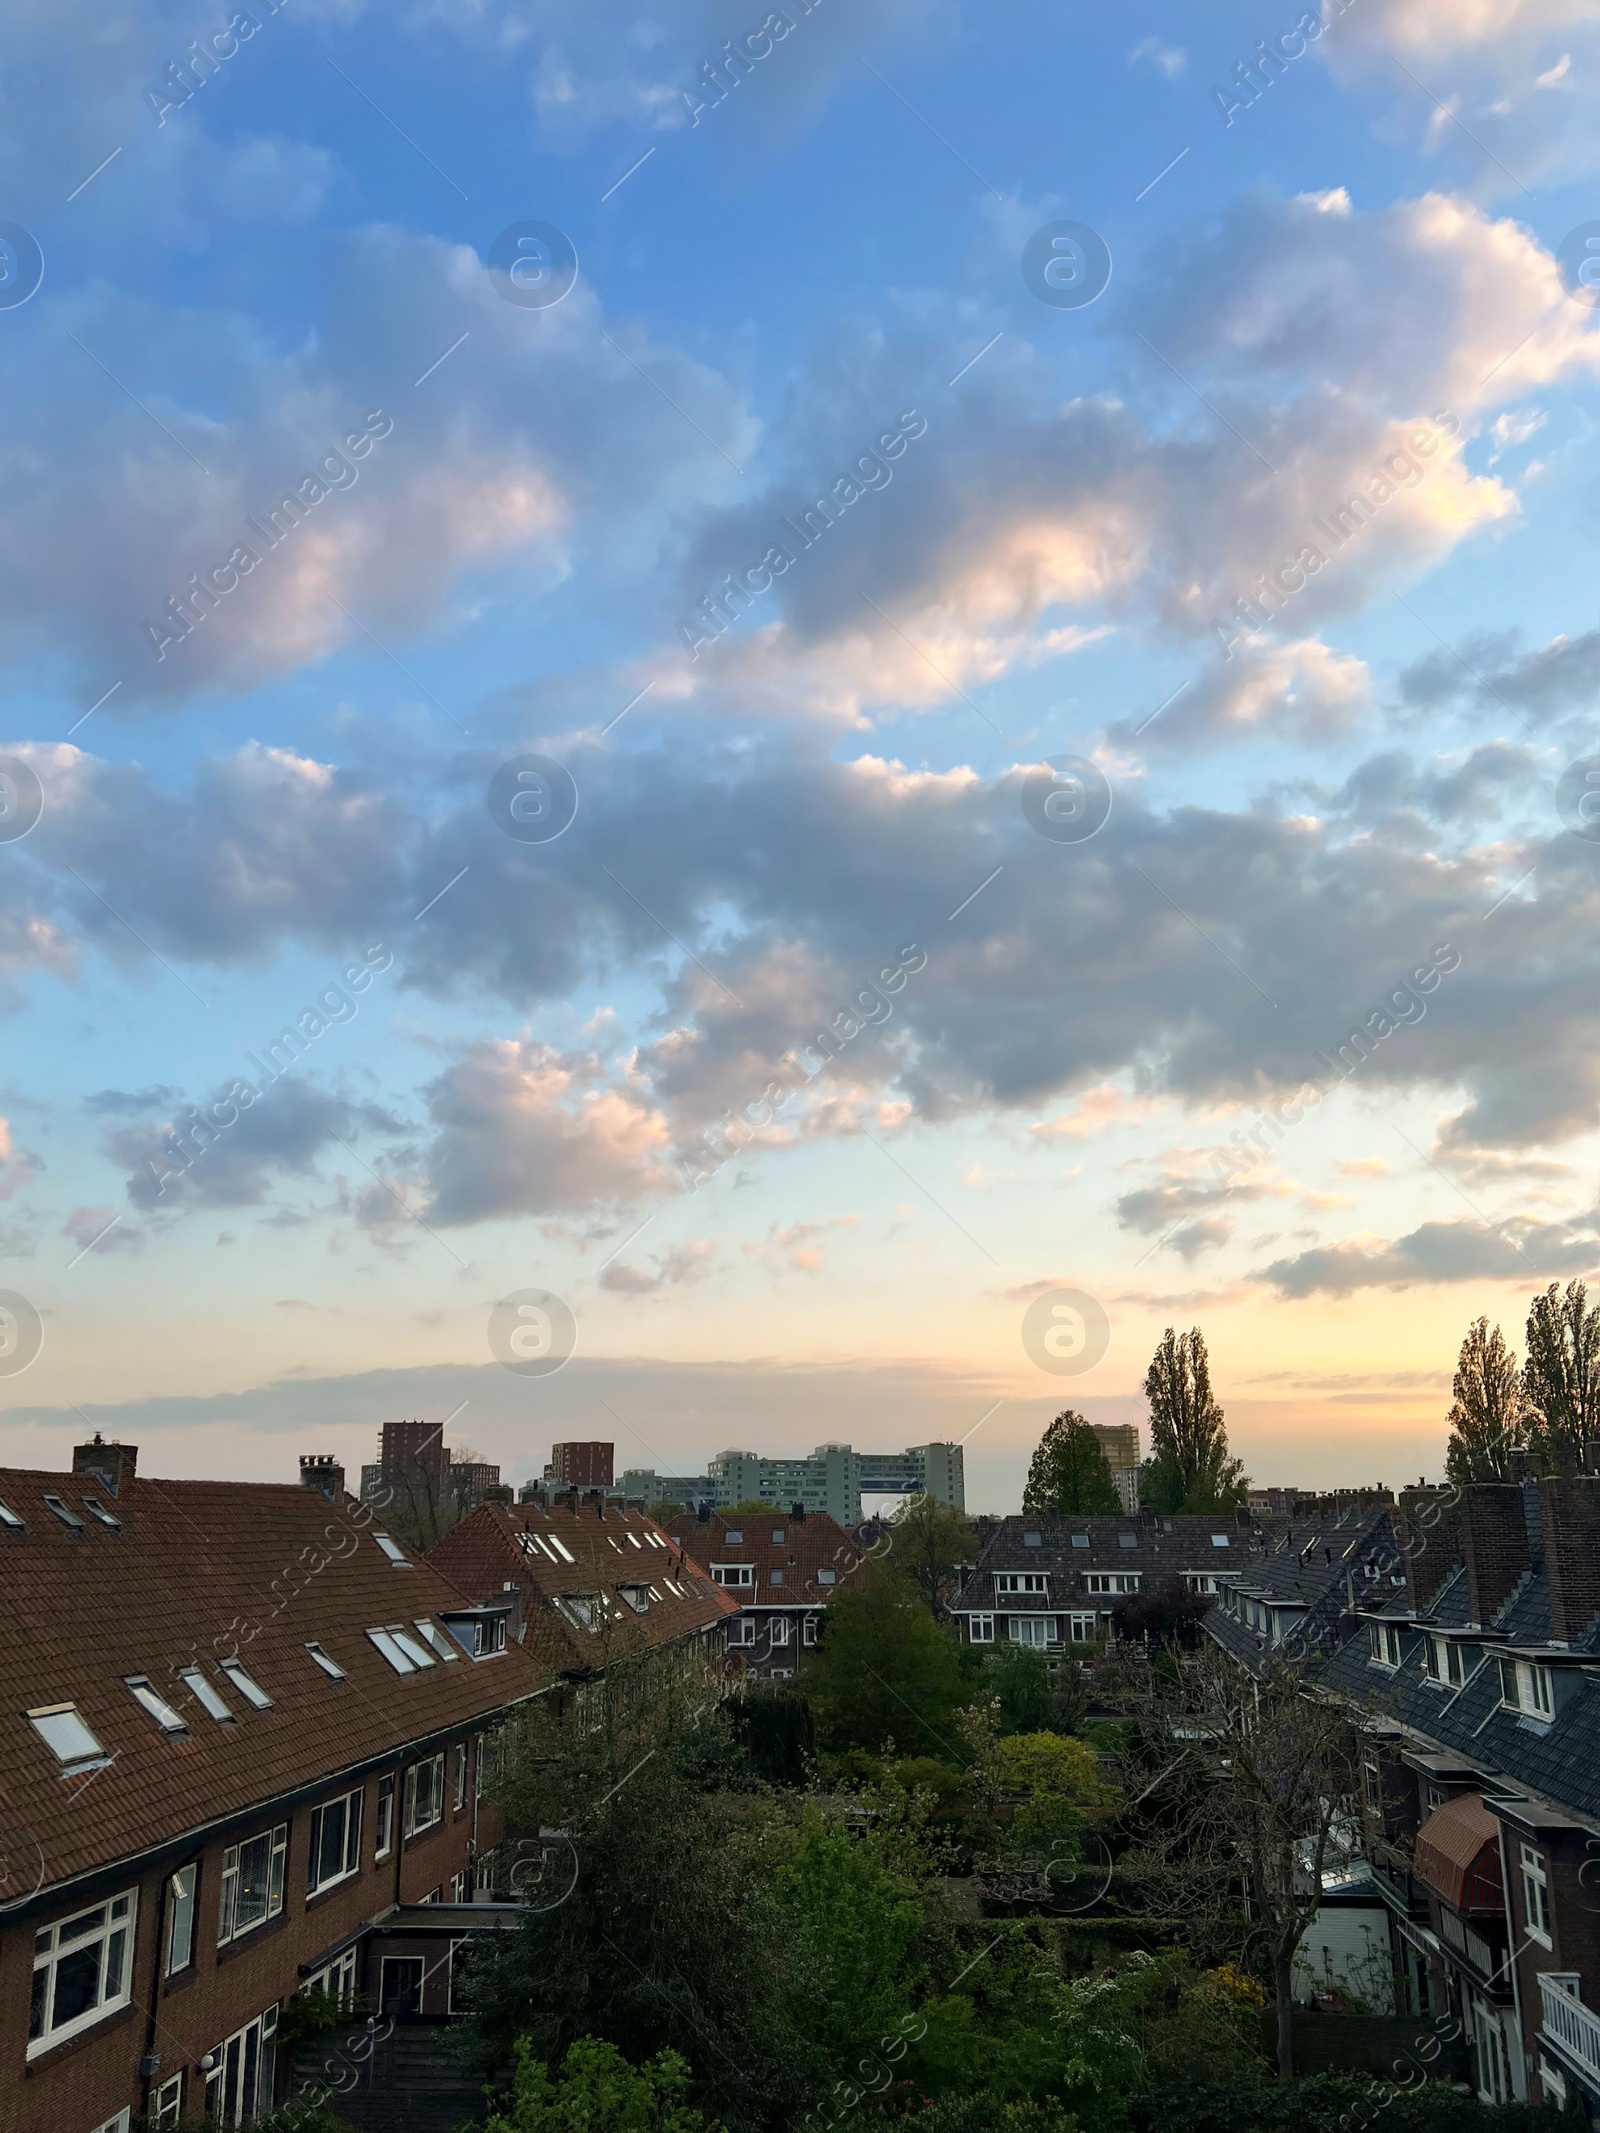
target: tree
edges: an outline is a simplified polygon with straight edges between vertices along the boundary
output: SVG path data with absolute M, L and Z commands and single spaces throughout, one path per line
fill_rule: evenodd
M 1205 1339 L 1198 1327 L 1180 1336 L 1168 1327 L 1147 1371 L 1144 1390 L 1150 1403 L 1152 1459 L 1146 1477 L 1142 1499 L 1159 1509 L 1198 1514 L 1228 1510 L 1243 1500 L 1248 1484 L 1241 1461 L 1229 1454 L 1223 1411 L 1212 1394 Z
M 1295 1951 L 1323 1902 L 1323 1874 L 1347 1863 L 1356 1850 L 1359 1816 L 1358 1763 L 1350 1721 L 1341 1707 L 1312 1696 L 1295 1669 L 1281 1665 L 1254 1682 L 1220 1653 L 1210 1649 L 1166 1669 L 1129 1657 L 1122 1694 L 1135 1718 L 1130 1762 L 1145 1759 L 1150 1775 L 1125 1762 L 1124 1784 L 1142 1803 L 1145 1821 L 1119 1868 L 1130 1880 L 1143 1883 L 1166 1915 L 1183 1918 L 1190 1943 L 1206 1940 L 1256 1955 L 1273 1983 L 1279 2075 L 1293 2074 L 1292 1991 Z
M 822 1636 L 805 1682 L 827 1745 L 834 1748 L 858 1747 L 877 1753 L 891 1740 L 907 1754 L 943 1754 L 959 1764 L 965 1760 L 956 1726 L 956 1712 L 971 1699 L 961 1655 L 951 1632 L 937 1625 L 919 1596 L 882 1564 L 865 1564 L 828 1606 Z
M 912 1585 L 937 1621 L 944 1619 L 946 1606 L 961 1581 L 961 1569 L 975 1563 L 980 1550 L 979 1537 L 961 1514 L 926 1494 L 903 1503 L 891 1523 L 888 1559 L 896 1576 Z
M 1084 1416 L 1070 1409 L 1062 1412 L 1049 1424 L 1033 1456 L 1023 1499 L 1023 1511 L 1037 1514 L 1054 1512 L 1063 1515 L 1116 1514 L 1124 1508 L 1115 1486 L 1103 1446 Z
M 1213 1602 L 1203 1594 L 1191 1590 L 1176 1576 L 1163 1586 L 1140 1591 L 1118 1601 L 1112 1609 L 1112 1622 L 1116 1637 L 1159 1645 L 1178 1645 L 1190 1651 L 1198 1645 L 1200 1623 Z
M 1527 1405 L 1514 1352 L 1508 1347 L 1498 1326 L 1491 1328 L 1482 1315 L 1469 1327 L 1461 1346 L 1453 1383 L 1454 1400 L 1447 1417 L 1451 1433 L 1446 1460 L 1448 1477 L 1458 1485 L 1485 1482 L 1503 1482 L 1511 1478 L 1511 1453 L 1526 1445 Z
M 484 2133 L 720 2133 L 684 2101 L 690 2086 L 690 2067 L 679 2054 L 667 2049 L 636 2069 L 613 2045 L 591 2036 L 575 2042 L 566 2054 L 559 2077 L 553 2079 L 526 2039 L 519 2039 L 513 2090 L 505 2110 L 490 2115 Z
M 1526 1325 L 1527 1353 L 1522 1379 L 1531 1444 L 1546 1468 L 1586 1463 L 1589 1447 L 1600 1435 L 1600 1314 L 1588 1308 L 1585 1283 L 1572 1280 L 1563 1294 L 1555 1283 L 1533 1300 Z

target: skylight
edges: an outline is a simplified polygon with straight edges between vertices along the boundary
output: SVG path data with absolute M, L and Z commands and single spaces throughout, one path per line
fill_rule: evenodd
M 419 1669 L 386 1628 L 369 1628 L 366 1635 L 397 1673 L 405 1674 Z
M 154 1687 L 146 1677 L 125 1677 L 125 1684 L 143 1709 L 152 1717 L 163 1732 L 176 1735 L 186 1733 L 188 1729 L 184 1718 Z
M 329 1678 L 343 1681 L 346 1677 L 345 1669 L 318 1643 L 310 1643 L 305 1647 L 316 1664 Z
M 627 1538 L 634 1547 L 642 1551 L 642 1544 L 637 1535 L 629 1531 Z
M 558 1553 L 562 1560 L 570 1564 L 575 1564 L 575 1558 L 560 1539 L 553 1534 L 549 1536 L 549 1543 Z
M 209 1715 L 219 1721 L 232 1721 L 233 1713 L 207 1676 L 196 1667 L 178 1669 L 178 1678 L 183 1681 Z
M 245 1670 L 240 1662 L 235 1659 L 224 1659 L 219 1662 L 221 1670 L 246 1700 L 257 1709 L 270 1709 L 273 1700 Z
M 412 1567 L 399 1544 L 394 1541 L 387 1533 L 375 1532 L 373 1538 L 386 1557 L 397 1567 Z
M 46 1494 L 42 1500 L 63 1525 L 72 1531 L 80 1533 L 85 1530 L 82 1521 L 58 1495 Z
M 24 1521 L 5 1502 L 0 1502 L 0 1525 L 10 1530 L 19 1531 L 24 1530 Z
M 103 1505 L 92 1497 L 85 1497 L 82 1506 L 103 1526 L 111 1530 L 121 1530 L 121 1521 Z
M 402 1624 L 387 1625 L 387 1634 L 417 1669 L 432 1667 L 436 1662 L 432 1654 Z
M 742 1530 L 727 1529 L 724 1535 L 724 1539 L 727 1544 L 735 1546 L 742 1546 L 744 1539 Z
M 455 1663 L 460 1655 L 450 1641 L 434 1622 L 426 1618 L 417 1618 L 414 1626 L 431 1651 L 440 1659 L 447 1663 Z
M 38 1734 L 68 1773 L 110 1761 L 104 1750 L 73 1704 L 65 1703 L 29 1711 L 26 1715 Z
M 1232 1544 L 1229 1534 L 1213 1532 L 1211 1536 L 1211 1542 L 1214 1547 L 1227 1548 Z

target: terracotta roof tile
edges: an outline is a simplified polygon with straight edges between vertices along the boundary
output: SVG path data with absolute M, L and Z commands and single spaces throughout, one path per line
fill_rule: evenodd
M 713 1514 L 703 1521 L 687 1513 L 668 1522 L 665 1530 L 675 1543 L 707 1566 L 749 1564 L 754 1574 L 752 1585 L 733 1589 L 742 1604 L 767 1606 L 813 1605 L 830 1601 L 867 1548 L 826 1513 L 810 1512 L 800 1521 L 787 1514 Z

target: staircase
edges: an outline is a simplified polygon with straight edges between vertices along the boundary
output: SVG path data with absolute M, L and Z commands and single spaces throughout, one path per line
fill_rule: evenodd
M 450 2024 L 412 2020 L 398 2023 L 376 2043 L 369 2058 L 358 2058 L 360 2032 L 354 2033 L 355 2050 L 329 2051 L 329 2044 L 343 2044 L 343 2037 L 308 2039 L 298 2047 L 288 2096 L 304 2087 L 329 2090 L 329 2104 L 359 2133 L 453 2133 L 482 2124 L 487 2108 L 484 2097 L 448 2050 Z

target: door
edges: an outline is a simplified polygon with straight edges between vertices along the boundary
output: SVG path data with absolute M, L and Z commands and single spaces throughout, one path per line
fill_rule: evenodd
M 381 1966 L 381 2014 L 398 2018 L 415 2015 L 420 2012 L 424 1971 L 424 1963 L 421 1957 L 384 1957 Z

